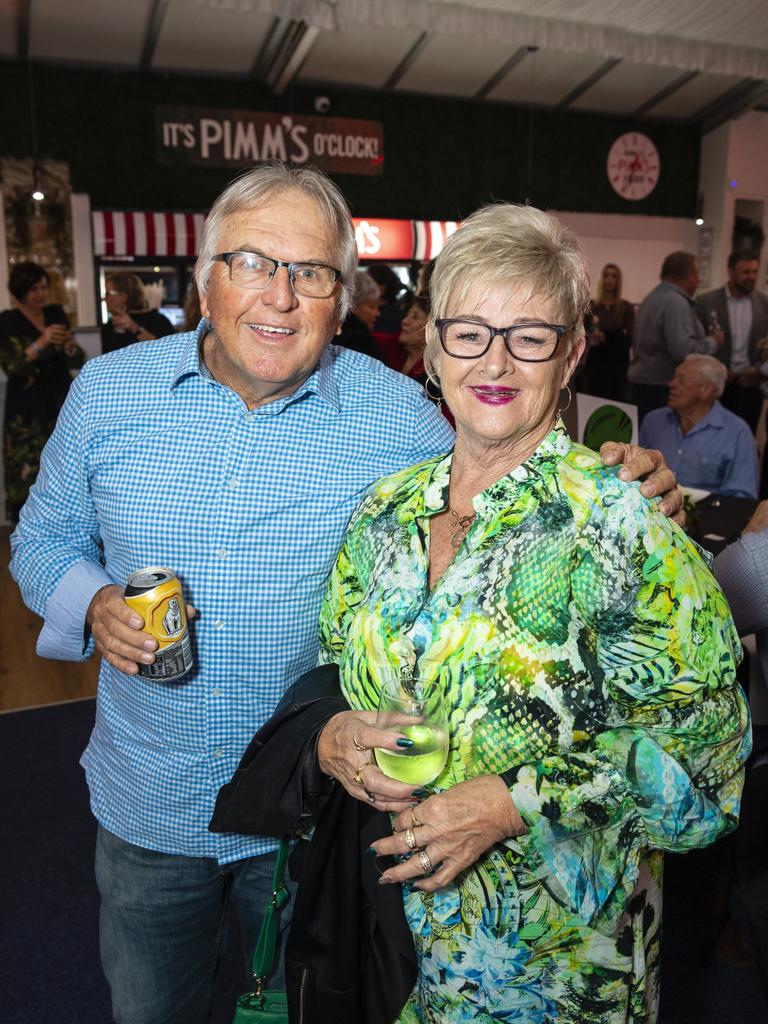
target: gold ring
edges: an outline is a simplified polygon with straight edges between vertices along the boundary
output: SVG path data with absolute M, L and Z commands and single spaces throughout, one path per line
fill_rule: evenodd
M 423 822 L 419 820 L 416 816 L 413 806 L 410 808 L 411 814 L 411 828 L 423 827 Z
M 433 866 L 426 849 L 420 849 L 418 852 L 418 856 L 419 862 L 425 874 L 429 874 L 433 870 Z
M 404 836 L 406 845 L 408 849 L 412 851 L 412 850 L 416 849 L 417 844 L 415 836 L 413 830 L 409 828 L 405 830 Z
M 353 744 L 356 750 L 363 752 L 368 749 L 359 743 L 358 738 L 358 734 L 359 730 L 356 730 L 353 734 L 352 738 Z
M 366 767 L 372 766 L 372 762 L 368 761 L 358 767 L 357 771 L 354 773 L 353 778 L 356 784 L 360 786 L 365 789 L 362 773 Z

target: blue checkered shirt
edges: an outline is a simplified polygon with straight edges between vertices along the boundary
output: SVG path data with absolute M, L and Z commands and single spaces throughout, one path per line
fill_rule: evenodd
M 96 591 L 109 582 L 124 585 L 131 572 L 150 565 L 169 565 L 181 579 L 185 597 L 199 612 L 192 626 L 195 667 L 183 680 L 166 684 L 123 674 L 102 661 L 95 727 L 83 758 L 94 814 L 106 829 L 141 847 L 228 862 L 275 849 L 274 839 L 210 834 L 207 829 L 217 791 L 232 775 L 251 737 L 271 714 L 287 685 L 318 662 L 317 618 L 325 585 L 350 514 L 367 485 L 378 477 L 448 449 L 454 440 L 449 426 L 415 383 L 361 354 L 330 346 L 313 374 L 292 394 L 250 412 L 237 394 L 212 378 L 199 357 L 202 324 L 197 332 L 136 344 L 88 363 L 72 387 L 13 538 L 12 572 L 28 605 L 45 619 L 37 651 L 47 657 L 81 660 L 92 652 L 93 642 L 84 642 L 85 612 Z

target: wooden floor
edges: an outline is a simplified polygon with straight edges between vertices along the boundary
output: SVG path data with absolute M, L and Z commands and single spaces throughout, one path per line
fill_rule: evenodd
M 0 526 L 0 712 L 95 696 L 96 690 L 99 658 L 92 658 L 86 663 L 73 663 L 39 658 L 35 652 L 35 643 L 41 627 L 41 620 L 24 607 L 17 587 L 8 571 L 10 529 Z

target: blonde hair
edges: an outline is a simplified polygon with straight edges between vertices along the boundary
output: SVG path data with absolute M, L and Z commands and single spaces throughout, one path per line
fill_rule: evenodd
M 233 181 L 215 201 L 205 222 L 194 275 L 200 294 L 204 295 L 218 245 L 218 236 L 222 221 L 232 214 L 245 210 L 254 210 L 281 194 L 298 191 L 315 201 L 328 228 L 341 273 L 338 312 L 341 319 L 347 314 L 354 289 L 354 278 L 357 265 L 357 246 L 349 208 L 340 191 L 330 179 L 314 167 L 292 167 L 276 159 L 261 163 Z
M 605 271 L 610 268 L 614 270 L 616 274 L 617 283 L 614 301 L 620 308 L 622 305 L 622 293 L 623 279 L 621 270 L 615 263 L 609 262 L 601 270 L 599 292 L 596 302 L 603 303 L 605 297 L 604 280 Z
M 483 286 L 489 290 L 496 285 L 514 286 L 522 291 L 525 298 L 540 296 L 552 302 L 560 322 L 579 329 L 590 300 L 589 276 L 585 256 L 575 235 L 557 219 L 533 207 L 513 204 L 500 203 L 484 207 L 472 214 L 448 240 L 436 260 L 430 284 L 432 310 L 427 327 L 427 343 L 424 355 L 425 368 L 430 376 L 437 378 L 440 345 L 435 320 L 446 317 L 451 306 L 462 303 L 473 288 Z

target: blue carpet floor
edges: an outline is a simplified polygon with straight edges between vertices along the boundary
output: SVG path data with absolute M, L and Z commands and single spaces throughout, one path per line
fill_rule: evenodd
M 79 757 L 86 744 L 94 716 L 94 702 L 90 700 L 0 715 L 0 758 L 2 762 L 0 805 L 5 823 L 0 888 L 1 922 L 0 931 L 0 1021 L 4 1024 L 35 1024 L 42 1020 L 65 1024 L 111 1024 L 108 990 L 99 966 L 97 927 L 98 902 L 93 875 L 94 822 L 91 817 Z M 719 860 L 713 849 L 666 860 L 661 1024 L 757 1024 L 768 1019 L 754 969 L 734 969 L 715 956 L 708 965 L 702 962 L 702 944 L 707 932 L 709 899 L 716 886 Z M 232 996 L 246 985 L 237 958 L 230 952 L 225 960 L 213 1024 L 230 1024 Z

